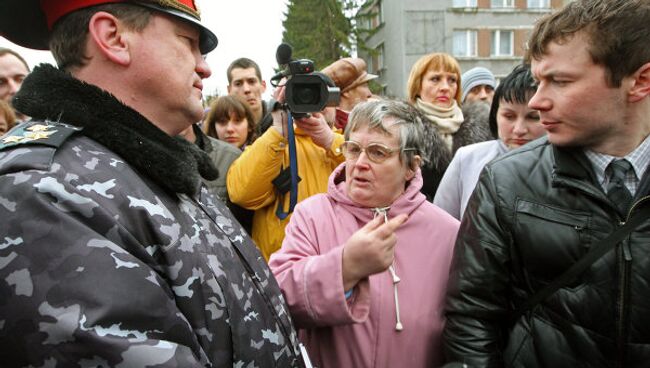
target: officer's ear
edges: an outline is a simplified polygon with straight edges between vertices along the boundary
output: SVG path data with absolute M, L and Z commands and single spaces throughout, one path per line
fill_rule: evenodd
M 642 100 L 650 95 L 650 61 L 641 66 L 632 76 L 632 85 L 628 92 L 628 102 L 637 102 Z
M 101 55 L 95 55 L 91 52 L 91 56 L 100 56 L 120 65 L 126 66 L 130 63 L 131 57 L 128 40 L 129 32 L 122 22 L 113 15 L 107 12 L 97 12 L 91 18 L 89 22 L 89 27 L 90 47 Z

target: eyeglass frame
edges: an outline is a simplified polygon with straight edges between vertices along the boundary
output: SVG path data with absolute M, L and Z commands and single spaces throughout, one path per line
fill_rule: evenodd
M 347 140 L 342 143 L 340 147 L 341 153 L 345 156 L 346 160 L 356 160 L 360 157 L 361 153 L 365 152 L 369 160 L 374 163 L 379 164 L 383 163 L 387 160 L 397 152 L 416 151 L 418 150 L 415 148 L 403 148 L 405 149 L 397 148 L 391 148 L 381 143 L 371 143 L 363 147 L 360 143 L 352 140 Z M 370 154 L 367 153 L 367 148 L 371 146 L 378 146 L 387 151 L 387 155 L 386 158 L 380 161 L 372 158 Z M 353 144 L 358 146 L 361 150 L 357 156 L 353 158 L 349 158 L 345 153 L 346 149 L 344 148 L 349 144 Z

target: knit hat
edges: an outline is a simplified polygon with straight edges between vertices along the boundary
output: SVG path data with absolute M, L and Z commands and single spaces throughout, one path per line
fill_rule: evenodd
M 218 40 L 214 33 L 201 24 L 199 11 L 194 0 L 0 0 L 0 35 L 19 45 L 30 48 L 47 50 L 51 31 L 55 23 L 64 16 L 77 10 L 97 5 L 113 3 L 130 3 L 149 8 L 172 16 L 197 26 L 200 32 L 199 46 L 201 52 L 205 54 L 211 51 L 217 46 Z
M 471 89 L 477 86 L 484 85 L 490 86 L 494 89 L 496 85 L 495 77 L 491 71 L 483 67 L 476 67 L 469 70 L 462 74 L 461 79 L 461 89 L 462 93 L 461 97 L 461 101 L 464 102 L 467 95 Z
M 340 89 L 342 93 L 352 89 L 357 86 L 367 82 L 378 77 L 377 75 L 367 73 L 366 68 L 367 68 L 366 63 L 363 59 L 357 58 L 342 58 L 331 64 L 322 70 L 323 73 L 333 80 L 336 85 Z

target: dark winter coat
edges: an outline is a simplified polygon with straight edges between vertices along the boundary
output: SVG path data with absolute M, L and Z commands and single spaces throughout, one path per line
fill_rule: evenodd
M 615 204 L 610 201 L 597 182 L 589 161 L 581 150 L 560 149 L 549 144 L 545 137 L 488 164 L 470 201 L 457 240 L 448 295 L 444 338 L 448 360 L 463 362 L 472 367 L 644 367 L 650 359 L 650 219 L 637 228 L 628 238 L 596 262 L 573 283 L 561 289 L 513 323 L 513 310 L 562 273 L 589 251 L 591 245 L 606 237 L 633 213 L 650 204 L 650 182 L 647 171 L 639 186 L 630 213 L 619 213 Z
M 489 120 L 490 104 L 483 102 L 468 103 L 463 105 L 462 110 L 464 121 L 453 136 L 452 151 L 452 157 L 459 148 L 473 144 L 491 140 L 498 139 L 498 136 L 493 136 L 489 126 Z
M 451 161 L 452 156 L 444 141 L 438 133 L 435 125 L 422 116 L 424 124 L 423 125 L 424 140 L 423 151 L 421 155 L 423 162 L 421 168 L 423 180 L 423 184 L 421 191 L 426 197 L 428 201 L 432 201 L 446 169 Z
M 493 139 L 489 129 L 488 118 L 490 105 L 483 103 L 474 103 L 463 107 L 463 115 L 465 119 L 458 130 L 453 135 L 452 151 L 448 150 L 443 139 L 439 136 L 436 126 L 428 120 L 422 115 L 424 123 L 424 147 L 422 156 L 423 160 L 422 173 L 424 181 L 421 192 L 428 198 L 426 199 L 432 202 L 444 174 L 452 159 L 453 155 L 458 148 L 468 145 Z
M 13 102 L 35 120 L 10 131 L 0 149 L 0 296 L 0 366 L 121 366 L 138 367 L 257 366 L 261 367 L 298 366 L 297 339 L 280 291 L 256 247 L 220 201 L 215 200 L 201 183 L 200 173 L 207 179 L 215 179 L 217 173 L 209 159 L 200 149 L 180 138 L 171 138 L 137 113 L 97 87 L 83 83 L 48 65 L 34 69 Z

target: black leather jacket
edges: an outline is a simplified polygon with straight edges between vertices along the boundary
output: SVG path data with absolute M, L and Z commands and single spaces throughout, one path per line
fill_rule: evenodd
M 627 214 L 619 213 L 597 183 L 590 162 L 580 150 L 558 149 L 543 138 L 492 162 L 487 166 L 469 203 L 459 233 L 449 286 L 446 315 L 448 319 L 444 332 L 445 350 L 449 361 L 465 362 L 472 367 L 640 367 L 650 365 L 650 219 L 635 230 L 620 244 L 596 262 L 573 283 L 561 289 L 514 322 L 513 313 L 515 308 L 567 269 L 590 249 L 591 245 L 606 237 L 639 208 L 650 205 L 650 179 L 645 175 L 637 190 L 633 206 Z

